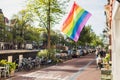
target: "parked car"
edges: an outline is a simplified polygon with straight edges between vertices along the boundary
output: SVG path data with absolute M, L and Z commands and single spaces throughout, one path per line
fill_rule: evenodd
M 83 56 L 86 55 L 87 55 L 88 51 L 85 49 L 83 49 Z
M 77 51 L 79 54 L 79 56 L 83 56 L 83 50 L 82 49 L 78 49 Z
M 80 56 L 79 52 L 77 50 L 73 50 L 72 55 L 73 58 L 76 58 Z
M 68 51 L 64 50 L 59 54 L 61 54 L 61 58 L 64 59 L 66 59 L 68 56 Z

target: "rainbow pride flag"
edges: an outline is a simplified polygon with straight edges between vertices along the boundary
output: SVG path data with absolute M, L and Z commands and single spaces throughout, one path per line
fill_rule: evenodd
M 90 13 L 82 8 L 74 2 L 74 3 L 70 12 L 67 18 L 63 24 L 62 27 L 62 32 L 65 33 L 65 34 L 76 42 L 78 41 L 80 34 L 80 33 L 82 30 L 84 26 L 90 17 L 92 15 Z

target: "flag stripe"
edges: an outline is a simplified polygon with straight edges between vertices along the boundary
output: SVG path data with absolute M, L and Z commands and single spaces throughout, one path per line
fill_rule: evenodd
M 73 20 L 74 8 L 74 6 L 73 6 L 66 20 L 63 24 L 62 30 L 64 33 L 64 31 L 67 27 L 67 26 L 69 23 L 70 22 Z
M 80 24 L 79 29 L 78 29 L 74 39 L 74 41 L 77 41 L 79 39 L 80 33 L 82 30 L 84 26 L 88 20 L 90 18 L 91 14 L 87 14 L 86 17 L 82 23 Z
M 68 17 L 63 25 L 64 26 L 62 31 L 65 33 L 66 33 L 72 28 L 70 27 L 75 27 L 71 25 L 74 25 L 75 21 L 74 23 L 75 20 L 74 19 L 76 18 L 75 13 L 77 13 L 77 15 L 82 8 L 80 8 L 75 4 L 74 4 L 72 9 Z
M 83 15 L 84 11 L 85 10 L 81 10 L 77 16 L 76 16 L 74 20 L 73 18 L 73 23 L 74 21 L 73 26 L 71 24 L 72 28 L 71 26 L 70 29 L 68 32 L 65 32 L 70 35 L 71 35 L 75 25 L 76 28 L 76 24 L 81 16 Z M 69 27 L 69 26 L 68 25 L 68 27 Z
M 74 30 L 78 29 L 79 25 L 83 15 L 84 15 L 84 10 L 83 10 L 81 11 L 80 12 L 76 17 L 74 20 L 75 20 L 74 23 L 75 21 L 74 25 L 73 25 L 71 30 L 69 30 L 67 34 L 70 34 L 68 35 L 72 37 L 72 34 L 76 31 Z

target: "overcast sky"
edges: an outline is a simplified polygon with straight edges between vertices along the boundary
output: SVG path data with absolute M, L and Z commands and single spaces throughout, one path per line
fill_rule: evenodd
M 92 25 L 92 28 L 94 32 L 98 35 L 100 35 L 102 32 L 105 26 L 105 19 L 104 10 L 104 6 L 107 2 L 107 0 L 76 0 L 71 0 L 70 5 L 72 5 L 74 1 L 76 1 L 76 3 L 77 3 L 86 10 L 92 14 L 92 15 L 88 21 L 87 24 Z M 11 18 L 13 14 L 17 14 L 19 11 L 25 7 L 25 1 L 27 0 L 0 0 L 0 8 L 2 9 L 5 16 L 8 17 L 9 20 Z M 65 8 L 69 11 L 68 12 L 69 14 L 70 7 Z M 64 21 L 64 17 L 62 20 Z M 58 29 L 58 26 L 57 27 Z
M 4 16 L 6 16 L 9 20 L 11 18 L 13 14 L 17 14 L 19 11 L 25 7 L 25 1 L 27 0 L 0 0 L 0 7 L 2 10 L 4 14 Z

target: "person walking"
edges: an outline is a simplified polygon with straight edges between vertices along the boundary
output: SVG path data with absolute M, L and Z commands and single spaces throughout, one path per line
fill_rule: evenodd
M 104 48 L 103 49 L 102 48 L 98 54 L 98 56 L 99 54 L 101 58 L 105 58 L 106 54 L 106 52 Z
M 96 59 L 97 68 L 100 69 L 102 68 L 102 62 L 103 62 L 101 57 L 100 56 L 99 54 Z
M 97 48 L 95 52 L 96 58 L 98 57 L 98 50 Z

